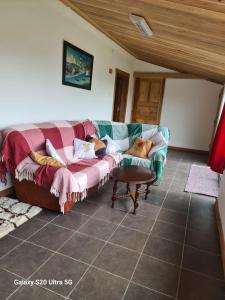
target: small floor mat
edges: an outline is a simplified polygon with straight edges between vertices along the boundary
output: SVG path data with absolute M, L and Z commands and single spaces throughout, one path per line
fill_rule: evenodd
M 6 197 L 0 197 L 0 238 L 1 238 L 18 227 L 19 226 L 27 221 L 39 213 L 42 209 L 36 206 L 33 206 L 29 204 L 18 201 L 18 200 Z
M 209 167 L 205 166 L 197 165 L 193 164 L 191 167 L 189 175 L 185 189 L 186 192 L 196 193 L 198 194 L 202 194 L 214 197 L 218 197 L 219 185 L 219 179 L 218 174 L 210 169 Z

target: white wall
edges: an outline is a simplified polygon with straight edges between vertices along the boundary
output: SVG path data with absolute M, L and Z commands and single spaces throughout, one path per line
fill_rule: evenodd
M 130 79 L 126 120 L 130 119 L 133 88 L 133 66 L 134 58 L 63 4 L 58 0 L 11 0 L 9 1 L 0 1 L 0 128 L 18 123 L 35 122 L 50 120 L 70 119 L 72 120 L 85 118 L 98 119 L 111 119 L 114 93 L 115 67 L 131 74 Z M 94 55 L 94 65 L 91 91 L 76 88 L 62 85 L 62 53 L 63 39 Z M 10 183 L 5 187 L 0 182 L 0 190 L 10 187 Z M 108 74 L 108 68 L 113 68 L 113 75 Z
M 174 146 L 202 150 L 209 150 L 209 146 L 212 136 L 214 121 L 217 109 L 218 97 L 221 86 L 204 80 L 182 79 L 168 79 L 166 82 L 163 106 L 161 118 L 161 124 L 169 127 L 171 131 L 171 139 L 170 144 Z
M 170 145 L 183 148 L 187 148 L 201 150 L 208 150 L 213 130 L 213 124 L 217 108 L 219 93 L 221 89 L 221 85 L 204 80 L 194 79 L 167 79 L 166 81 L 164 95 L 161 118 L 161 124 L 170 128 L 171 132 L 171 136 Z M 134 62 L 134 71 L 153 72 L 173 72 L 173 71 L 137 60 Z
M 8 1 L 0 1 L 0 105 L 1 109 L 0 128 L 11 124 L 49 120 L 90 118 L 95 119 L 111 119 L 112 113 L 114 86 L 115 68 L 117 67 L 131 74 L 133 70 L 133 64 L 134 58 L 63 4 L 58 0 L 12 0 Z M 94 61 L 92 89 L 89 91 L 62 85 L 62 51 L 63 39 L 94 55 Z M 133 86 L 131 77 L 128 99 L 128 107 L 131 102 Z M 113 68 L 113 75 L 108 74 L 108 68 Z M 129 120 L 129 114 L 125 117 Z

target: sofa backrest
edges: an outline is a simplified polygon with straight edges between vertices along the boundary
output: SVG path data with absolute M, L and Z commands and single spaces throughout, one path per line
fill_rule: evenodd
M 114 122 L 101 120 L 97 120 L 93 122 L 97 130 L 98 136 L 101 138 L 105 136 L 106 134 L 110 136 L 113 140 L 122 140 L 128 138 L 129 138 L 129 146 L 131 146 L 136 138 L 136 137 L 140 137 L 145 134 L 144 133 L 148 134 L 148 136 L 152 136 L 156 133 L 161 131 L 166 141 L 169 142 L 170 135 L 169 130 L 167 127 L 165 127 L 157 125 L 146 124 L 132 123 L 124 123 Z
M 3 143 L 2 144 L 2 160 L 8 163 L 7 167 L 11 166 L 10 169 L 15 169 L 17 165 L 29 155 L 31 151 L 40 151 L 45 153 L 45 143 L 46 139 L 49 139 L 63 160 L 68 163 L 73 161 L 73 142 L 74 138 L 85 139 L 86 136 L 95 134 L 96 130 L 92 122 L 88 120 L 82 121 L 60 121 L 44 123 L 39 123 L 19 125 L 4 129 L 2 132 Z

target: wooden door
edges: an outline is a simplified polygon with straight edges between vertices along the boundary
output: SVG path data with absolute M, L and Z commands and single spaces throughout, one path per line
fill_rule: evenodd
M 113 117 L 113 121 L 118 122 L 123 122 L 125 121 L 125 117 L 127 100 L 128 91 L 129 81 L 129 74 L 120 70 L 116 69 L 115 85 L 114 100 Z
M 159 124 L 160 122 L 161 110 L 162 106 L 164 89 L 165 81 L 164 79 L 158 79 L 140 78 L 136 78 L 134 97 L 133 109 L 132 118 L 132 122 L 136 123 Z

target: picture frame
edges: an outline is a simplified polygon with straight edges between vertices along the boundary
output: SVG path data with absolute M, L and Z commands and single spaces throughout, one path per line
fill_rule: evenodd
M 94 56 L 83 50 L 77 47 L 66 41 L 63 41 L 63 55 L 62 78 L 62 84 L 88 90 L 91 90 L 93 68 Z

